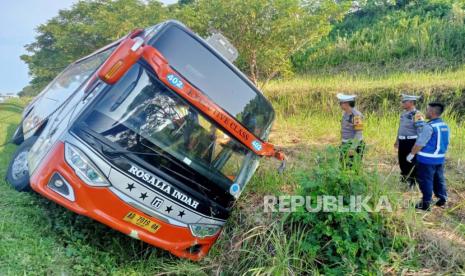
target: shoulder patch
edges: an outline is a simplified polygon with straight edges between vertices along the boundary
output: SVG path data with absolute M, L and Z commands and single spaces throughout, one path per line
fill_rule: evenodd
M 414 118 L 414 122 L 424 121 L 425 119 L 424 115 L 423 114 L 423 113 L 418 111 L 417 113 L 416 111 Z
M 354 130 L 359 131 L 359 130 L 363 130 L 363 125 L 362 116 L 360 115 L 355 115 L 354 117 L 353 115 L 353 120 Z

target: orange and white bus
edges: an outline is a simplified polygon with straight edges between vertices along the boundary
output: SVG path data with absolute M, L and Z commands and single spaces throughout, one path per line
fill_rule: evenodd
M 237 199 L 257 168 L 261 156 L 269 156 L 283 160 L 285 156 L 267 141 L 274 118 L 274 111 L 270 103 L 262 94 L 226 57 L 233 58 L 238 54 L 224 37 L 217 34 L 214 43 L 207 42 L 177 21 L 167 21 L 149 28 L 136 30 L 127 36 L 70 65 L 50 83 L 24 111 L 22 121 L 12 140 L 19 145 L 9 165 L 7 179 L 19 192 L 31 189 L 68 209 L 96 220 L 132 237 L 167 250 L 180 257 L 197 260 L 205 255 L 216 240 Z

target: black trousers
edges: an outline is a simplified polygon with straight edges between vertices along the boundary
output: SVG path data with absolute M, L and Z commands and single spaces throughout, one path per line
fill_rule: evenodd
M 410 154 L 413 147 L 415 145 L 416 139 L 406 139 L 404 140 L 399 140 L 398 156 L 399 164 L 401 172 L 402 180 L 403 181 L 411 185 L 415 185 L 416 175 L 416 167 L 415 169 L 416 158 L 413 159 L 411 163 L 406 160 L 407 156 Z

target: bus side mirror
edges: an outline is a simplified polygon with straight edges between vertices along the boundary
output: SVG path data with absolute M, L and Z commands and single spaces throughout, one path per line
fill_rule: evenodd
M 121 42 L 104 63 L 99 70 L 98 77 L 108 84 L 113 84 L 117 82 L 138 60 L 142 56 L 143 50 L 142 46 L 144 42 L 143 38 L 137 37 L 133 38 L 129 37 Z

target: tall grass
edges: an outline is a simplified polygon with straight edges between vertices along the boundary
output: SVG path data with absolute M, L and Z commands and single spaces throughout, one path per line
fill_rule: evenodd
M 336 25 L 330 36 L 319 44 L 294 57 L 294 64 L 299 72 L 318 71 L 334 68 L 349 72 L 359 71 L 370 72 L 413 70 L 435 70 L 455 67 L 463 63 L 465 56 L 465 31 L 464 18 L 465 12 L 462 2 L 451 0 L 424 0 L 422 1 L 397 1 L 397 4 L 391 4 L 367 5 L 360 10 L 347 16 L 343 22 Z
M 346 80 L 341 75 L 315 78 L 303 78 L 292 81 L 276 81 L 269 84 L 265 89 L 265 93 L 272 102 L 277 112 L 276 130 L 270 139 L 278 139 L 283 145 L 304 144 L 322 145 L 339 143 L 340 133 L 340 119 L 342 114 L 335 96 L 338 92 L 354 93 L 358 95 L 357 107 L 365 116 L 365 124 L 364 135 L 369 147 L 369 155 L 380 157 L 392 160 L 394 151 L 393 145 L 395 141 L 401 112 L 400 101 L 401 92 L 423 95 L 417 107 L 424 112 L 428 102 L 437 100 L 447 103 L 447 108 L 443 117 L 451 129 L 451 146 L 449 152 L 450 160 L 462 166 L 465 161 L 465 125 L 462 120 L 465 116 L 465 97 L 462 92 L 465 87 L 465 83 L 458 76 L 456 71 L 446 74 L 421 73 L 417 74 L 399 74 L 379 79 L 373 79 L 368 77 L 350 78 Z
M 385 76 L 377 79 L 365 76 L 346 79 L 344 75 L 339 75 L 313 78 L 309 77 L 290 81 L 274 81 L 264 88 L 265 93 L 271 100 L 277 112 L 277 121 L 271 136 L 271 140 L 284 148 L 291 155 L 294 171 L 311 170 L 311 163 L 315 161 L 315 152 L 329 145 L 338 145 L 340 140 L 340 121 L 342 114 L 335 96 L 338 91 L 359 94 L 358 107 L 365 115 L 365 123 L 364 136 L 368 146 L 364 170 L 369 173 L 379 171 L 381 175 L 381 181 L 372 183 L 384 194 L 388 195 L 391 202 L 396 206 L 400 206 L 395 213 L 386 215 L 386 225 L 392 238 L 392 248 L 400 249 L 389 251 L 389 261 L 379 268 L 386 272 L 392 272 L 402 270 L 430 274 L 432 270 L 423 267 L 434 267 L 446 273 L 457 273 L 463 270 L 464 261 L 459 256 L 464 253 L 458 249 L 461 243 L 455 244 L 454 240 L 447 237 L 462 236 L 463 220 L 460 219 L 465 209 L 460 202 L 465 186 L 462 172 L 465 167 L 465 131 L 463 103 L 465 99 L 462 93 L 464 86 L 456 71 L 444 74 L 432 73 L 408 73 Z M 396 151 L 393 146 L 396 137 L 400 111 L 400 92 L 420 93 L 423 97 L 418 106 L 423 112 L 427 103 L 434 100 L 441 100 L 449 105 L 443 117 L 451 128 L 451 144 L 448 156 L 448 169 L 447 176 L 450 189 L 456 193 L 454 207 L 451 211 L 455 215 L 431 219 L 433 225 L 441 224 L 440 230 L 432 230 L 430 222 L 424 223 L 426 214 L 417 214 L 412 206 L 419 198 L 419 193 L 405 193 L 405 188 L 399 183 Z M 443 238 L 443 244 L 439 243 L 436 234 Z M 431 243 L 431 246 L 425 246 L 421 243 Z M 438 258 L 442 262 L 434 262 Z
M 54 274 L 179 275 L 228 275 L 235 274 L 300 275 L 342 271 L 356 274 L 381 272 L 394 274 L 426 272 L 424 266 L 443 273 L 463 273 L 462 251 L 432 238 L 437 237 L 446 238 L 433 231 L 433 235 L 424 234 L 431 230 L 424 224 L 425 216 L 416 214 L 411 205 L 376 218 L 374 233 L 384 233 L 383 251 L 364 252 L 374 261 L 372 266 L 357 264 L 351 251 L 352 245 L 362 252 L 361 245 L 377 245 L 369 231 L 369 241 L 351 240 L 344 245 L 344 239 L 332 240 L 325 236 L 329 245 L 323 248 L 311 247 L 321 241 L 310 240 L 316 236 L 309 224 L 289 224 L 287 214 L 263 213 L 263 195 L 296 194 L 305 182 L 301 176 L 306 175 L 318 180 L 315 189 L 324 189 L 323 177 L 344 178 L 343 185 L 362 178 L 369 194 L 387 195 L 394 206 L 402 206 L 406 200 L 417 200 L 418 193 L 405 194 L 398 180 L 395 152 L 393 147 L 399 114 L 399 93 L 406 87 L 415 87 L 426 97 L 419 107 L 424 108 L 424 102 L 446 93 L 451 106 L 460 102 L 459 93 L 465 85 L 458 74 L 402 74 L 382 79 L 363 77 L 346 80 L 343 76 L 297 79 L 290 81 L 271 82 L 264 90 L 277 112 L 277 119 L 270 139 L 289 155 L 286 173 L 282 175 L 277 174 L 277 161 L 262 158 L 262 164 L 236 205 L 234 211 L 217 243 L 203 260 L 195 263 L 177 258 L 166 252 L 130 238 L 89 219 L 75 215 L 61 207 L 33 194 L 16 193 L 5 181 L 0 180 L 0 237 L 0 275 L 35 274 Z M 367 157 L 360 169 L 362 176 L 353 176 L 348 173 L 333 173 L 332 167 L 319 157 L 326 147 L 338 144 L 341 113 L 334 94 L 344 90 L 360 94 L 359 107 L 366 116 L 365 139 L 368 143 Z M 449 157 L 450 167 L 455 170 L 464 166 L 465 132 L 462 115 L 449 108 L 445 118 L 451 127 L 453 135 Z M 0 117 L 10 116 L 0 124 L 0 140 L 5 141 L 21 118 L 19 108 L 14 106 L 0 106 Z M 448 234 L 465 233 L 461 219 L 464 208 L 455 206 L 445 215 L 448 220 L 439 220 L 435 223 L 447 226 Z M 1 177 L 3 179 L 8 160 L 16 147 L 9 145 L 0 149 Z M 448 171 L 448 180 L 452 188 L 463 191 L 465 187 L 462 176 Z M 334 218 L 325 217 L 320 221 L 331 226 L 331 231 L 342 235 L 344 221 L 332 224 Z M 343 250 L 335 259 L 329 259 L 326 249 L 338 243 Z M 349 231 L 357 231 L 358 224 L 353 225 Z M 330 186 L 336 189 L 340 183 L 336 181 Z M 339 256 L 350 256 L 341 263 Z M 34 223 L 26 227 L 24 221 Z M 432 244 L 427 248 L 421 244 Z M 313 220 L 314 225 L 321 220 Z M 373 230 L 368 226 L 364 230 Z

